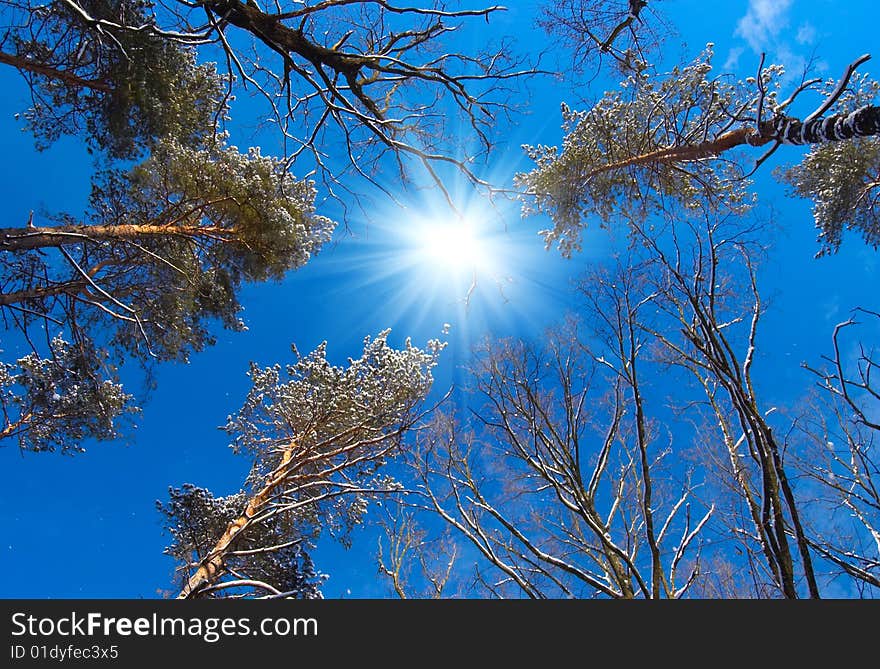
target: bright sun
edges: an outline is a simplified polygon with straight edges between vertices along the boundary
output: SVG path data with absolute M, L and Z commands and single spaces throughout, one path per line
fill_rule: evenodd
M 414 310 L 416 320 L 431 319 L 451 304 L 467 309 L 477 303 L 482 308 L 493 308 L 508 301 L 505 290 L 512 290 L 520 253 L 512 242 L 503 221 L 513 213 L 477 198 L 465 199 L 454 209 L 444 199 L 427 197 L 419 201 L 408 203 L 403 211 L 397 209 L 380 213 L 379 220 L 382 234 L 364 242 L 374 244 L 372 255 L 362 255 L 369 267 L 370 284 L 394 286 L 388 293 L 388 304 L 393 304 L 402 311 Z M 444 311 L 444 320 L 451 322 L 449 312 Z M 464 310 L 455 316 L 464 318 Z
M 453 271 L 467 271 L 476 270 L 484 258 L 484 252 L 473 223 L 467 220 L 446 220 L 426 221 L 422 227 L 420 245 L 425 259 L 438 269 L 447 269 Z
M 422 203 L 422 206 L 409 208 L 405 229 L 395 232 L 401 242 L 400 251 L 394 258 L 394 265 L 409 274 L 408 285 L 423 296 L 431 291 L 439 295 L 469 295 L 476 285 L 493 281 L 504 271 L 505 247 L 499 233 L 497 212 L 489 209 L 478 202 L 466 202 L 455 212 L 443 201 Z

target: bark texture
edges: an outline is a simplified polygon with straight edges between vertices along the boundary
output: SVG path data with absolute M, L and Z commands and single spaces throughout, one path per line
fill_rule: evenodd
M 699 160 L 713 157 L 738 146 L 746 145 L 758 147 L 774 141 L 792 145 L 814 144 L 880 135 L 880 107 L 867 105 L 847 114 L 841 114 L 805 121 L 789 117 L 779 117 L 762 122 L 758 130 L 752 127 L 736 129 L 725 133 L 713 140 L 694 145 L 675 146 L 661 149 L 604 165 L 587 173 L 587 179 L 600 174 L 629 167 L 655 163 L 664 164 Z

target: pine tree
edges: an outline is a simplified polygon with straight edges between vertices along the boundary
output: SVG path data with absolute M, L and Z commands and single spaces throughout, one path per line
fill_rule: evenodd
M 547 245 L 556 244 L 565 256 L 580 248 L 580 232 L 593 215 L 604 225 L 628 220 L 640 225 L 652 215 L 677 207 L 741 213 L 754 202 L 747 176 L 780 145 L 817 145 L 806 164 L 822 162 L 820 157 L 876 145 L 880 127 L 880 108 L 869 103 L 875 88 L 862 78 L 859 106 L 848 104 L 856 97 L 842 95 L 855 68 L 869 57 L 858 58 L 841 79 L 824 91 L 822 104 L 803 120 L 785 115 L 795 98 L 819 81 L 804 82 L 786 100 L 779 100 L 781 66 L 762 67 L 758 77 L 732 83 L 712 75 L 712 45 L 688 66 L 674 68 L 664 77 L 645 67 L 629 75 L 618 90 L 607 92 L 591 109 L 576 112 L 563 104 L 563 146 L 525 146 L 525 150 L 537 167 L 516 177 L 525 201 L 525 213 L 547 213 L 554 227 L 543 232 Z M 790 178 L 802 184 L 796 189 L 800 194 L 823 197 L 819 190 L 832 192 L 837 186 L 815 168 L 791 169 Z M 851 196 L 833 224 L 824 214 L 818 225 L 836 230 L 860 202 Z M 771 148 L 750 165 L 746 157 L 751 150 L 770 144 Z M 861 161 L 863 173 L 870 174 L 870 159 Z M 809 174 L 821 181 L 824 189 L 810 184 Z M 858 174 L 850 185 L 865 182 Z
M 32 352 L 11 364 L 0 362 L 0 406 L 3 418 L 0 439 L 15 439 L 22 451 L 56 451 L 69 454 L 83 451 L 81 442 L 86 439 L 106 440 L 117 438 L 119 421 L 135 411 L 132 400 L 113 377 L 113 368 L 103 363 L 102 356 L 87 339 L 69 343 L 58 336 L 52 340 L 49 349 L 50 355 L 44 358 Z
M 180 561 L 184 580 L 181 599 L 223 592 L 299 596 L 289 580 L 302 574 L 291 570 L 296 551 L 326 532 L 346 542 L 352 529 L 362 522 L 370 498 L 399 492 L 399 485 L 380 470 L 396 454 L 405 434 L 419 417 L 419 408 L 432 384 L 431 370 L 443 345 L 431 340 L 424 352 L 408 342 L 399 351 L 388 346 L 386 330 L 373 339 L 366 338 L 362 356 L 345 367 L 331 365 L 326 356 L 326 342 L 288 367 L 250 368 L 252 387 L 240 411 L 229 417 L 226 429 L 233 438 L 232 449 L 253 458 L 254 463 L 243 491 L 217 500 L 209 492 L 191 487 L 171 491 L 172 500 L 162 508 L 175 542 L 168 551 Z

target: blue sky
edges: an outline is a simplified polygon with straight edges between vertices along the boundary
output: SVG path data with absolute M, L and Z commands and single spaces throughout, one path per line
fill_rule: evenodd
M 372 220 L 356 220 L 310 263 L 280 283 L 248 286 L 242 293 L 247 333 L 219 332 L 217 346 L 194 356 L 189 365 L 165 365 L 158 370 L 158 387 L 145 404 L 136 429 L 126 441 L 89 445 L 87 453 L 75 456 L 20 454 L 15 447 L 0 448 L 0 517 L 5 530 L 0 549 L 1 597 L 151 597 L 172 589 L 172 561 L 161 553 L 167 542 L 154 501 L 166 499 L 168 486 L 191 482 L 223 495 L 239 490 L 250 464 L 230 451 L 226 435 L 216 428 L 239 407 L 247 388 L 246 370 L 251 359 L 263 364 L 289 361 L 291 342 L 305 353 L 326 338 L 331 359 L 340 362 L 358 353 L 363 337 L 391 327 L 393 344 L 409 336 L 418 344 L 439 335 L 444 323 L 451 323 L 450 344 L 437 371 L 437 393 L 463 381 L 459 367 L 482 336 L 531 336 L 560 319 L 575 302 L 568 285 L 617 243 L 600 230 L 588 233 L 584 252 L 567 262 L 545 248 L 537 233 L 547 223 L 539 218 L 521 219 L 515 202 L 490 210 L 467 194 L 465 185 L 452 183 L 461 207 L 481 211 L 485 252 L 492 260 L 467 308 L 463 302 L 470 279 L 420 255 L 417 235 L 401 234 L 421 220 L 443 218 L 443 208 L 429 190 L 404 193 L 405 211 L 373 194 Z M 759 377 L 771 401 L 789 402 L 808 381 L 799 364 L 826 352 L 832 328 L 856 305 L 872 306 L 876 292 L 877 254 L 855 237 L 846 238 L 839 255 L 818 259 L 809 203 L 788 198 L 771 177 L 772 166 L 795 160 L 797 149 L 782 148 L 756 177 L 763 206 L 773 208 L 780 230 L 761 275 L 763 290 L 773 303 L 764 322 Z M 710 41 L 716 45 L 716 62 L 743 76 L 755 73 L 760 50 L 768 51 L 768 62 L 783 62 L 795 75 L 811 58 L 819 76 L 837 77 L 851 60 L 865 52 L 877 52 L 862 71 L 880 71 L 880 45 L 873 16 L 874 3 L 867 0 L 843 3 L 826 0 L 756 0 L 708 5 L 692 0 L 665 0 L 662 9 L 679 34 L 666 43 L 665 56 L 675 61 L 686 43 L 685 57 L 693 57 Z M 25 87 L 13 69 L 0 68 L 5 103 L 0 110 L 0 194 L 5 204 L 5 225 L 23 225 L 30 210 L 77 211 L 83 207 L 88 190 L 90 160 L 78 140 L 65 137 L 44 153 L 35 153 L 31 136 L 22 132 L 13 114 L 27 107 Z M 600 77 L 576 94 L 557 81 L 535 82 L 529 112 L 502 133 L 505 140 L 487 168 L 502 181 L 528 166 L 519 149 L 521 143 L 557 144 L 561 140 L 559 103 L 598 96 L 612 83 Z M 315 554 L 318 569 L 329 574 L 325 596 L 380 596 L 388 592 L 376 575 L 374 537 L 356 535 L 352 550 L 322 542 Z M 470 40 L 506 33 L 519 34 L 522 49 L 548 45 L 542 33 L 531 26 L 534 2 L 519 2 L 506 14 L 488 24 L 475 21 Z M 247 124 L 246 114 L 233 107 L 233 118 Z M 247 135 L 233 136 L 234 143 L 247 146 Z

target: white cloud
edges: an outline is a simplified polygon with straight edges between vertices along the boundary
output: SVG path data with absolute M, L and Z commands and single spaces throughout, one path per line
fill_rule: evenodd
M 809 56 L 819 37 L 819 29 L 810 21 L 802 21 L 795 31 L 791 24 L 791 19 L 794 0 L 748 0 L 746 14 L 739 20 L 734 34 L 742 38 L 754 54 L 765 53 L 769 62 L 780 63 L 786 68 L 782 83 L 790 83 L 799 78 L 808 70 L 813 73 L 820 73 L 827 69 L 827 63 Z M 745 47 L 739 46 L 731 49 L 728 55 L 728 64 L 735 67 L 742 58 Z
M 738 69 L 740 58 L 744 50 L 742 47 L 734 47 L 729 50 L 727 58 L 723 67 L 723 70 L 727 72 L 734 72 Z
M 738 22 L 735 35 L 742 37 L 755 52 L 767 51 L 771 45 L 769 44 L 788 24 L 787 13 L 792 4 L 792 0 L 749 0 L 748 10 L 745 16 Z
M 804 23 L 799 28 L 795 38 L 798 43 L 802 45 L 812 45 L 816 42 L 817 33 L 816 29 L 811 23 Z
M 776 47 L 774 59 L 784 65 L 785 70 L 785 74 L 783 78 L 783 82 L 789 82 L 800 77 L 805 74 L 808 63 L 807 59 L 799 53 L 791 49 L 788 44 L 780 44 Z
M 783 43 L 777 45 L 774 54 L 774 61 L 784 65 L 785 73 L 781 81 L 785 84 L 791 84 L 808 75 L 813 76 L 821 75 L 828 70 L 828 63 L 822 59 L 809 58 L 795 49 L 791 48 L 789 44 Z

